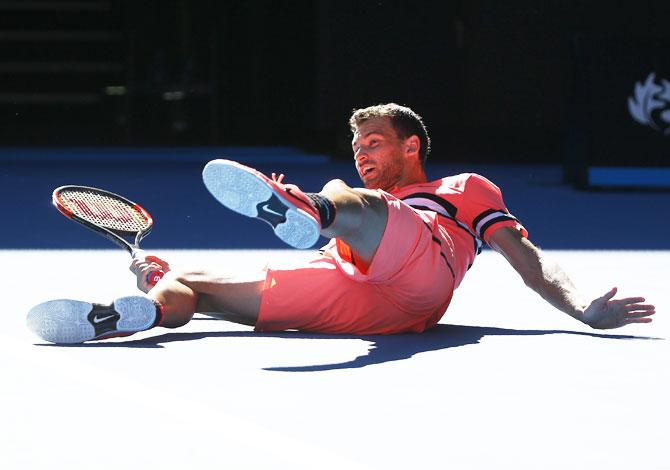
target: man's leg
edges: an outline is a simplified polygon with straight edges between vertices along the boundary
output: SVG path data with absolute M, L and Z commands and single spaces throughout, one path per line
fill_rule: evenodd
M 202 271 L 192 271 L 177 273 L 171 271 L 148 293 L 149 297 L 158 302 L 163 307 L 163 317 L 158 326 L 173 328 L 181 326 L 189 322 L 195 312 L 209 313 L 227 320 L 248 325 L 255 325 L 258 315 L 265 276 L 263 271 L 245 276 L 224 274 L 220 275 Z
M 273 175 L 272 179 L 254 169 L 232 161 L 219 159 L 208 162 L 203 171 L 203 181 L 212 195 L 226 207 L 245 216 L 258 218 L 270 224 L 278 237 L 288 244 L 297 248 L 311 248 L 317 241 L 320 235 L 339 238 L 350 246 L 359 258 L 370 262 L 377 249 L 385 229 L 388 215 L 385 202 L 377 192 L 364 189 L 353 189 L 340 180 L 330 181 L 319 194 L 328 199 L 319 201 L 319 195 L 305 193 L 297 186 L 283 183 L 283 175 Z M 334 221 L 332 217 L 332 204 L 336 209 Z
M 334 205 L 336 209 L 336 215 L 331 225 L 321 231 L 322 235 L 331 238 L 338 238 L 345 242 L 364 262 L 369 263 L 373 258 L 379 245 L 386 227 L 388 216 L 388 209 L 386 203 L 376 191 L 359 188 L 351 188 L 341 180 L 333 180 L 326 184 L 319 194 L 329 199 Z
M 116 298 L 109 306 L 79 300 L 61 299 L 44 302 L 35 306 L 28 312 L 27 321 L 28 327 L 45 340 L 55 343 L 79 343 L 96 339 L 104 339 L 120 336 L 126 336 L 158 326 L 176 328 L 189 322 L 195 312 L 212 313 L 221 318 L 249 325 L 256 324 L 265 277 L 263 270 L 244 278 L 237 276 L 221 276 L 200 272 L 176 273 L 170 270 L 159 283 L 144 296 L 128 296 Z M 146 277 L 146 271 L 138 270 L 138 280 Z M 143 263 L 146 270 L 150 265 Z

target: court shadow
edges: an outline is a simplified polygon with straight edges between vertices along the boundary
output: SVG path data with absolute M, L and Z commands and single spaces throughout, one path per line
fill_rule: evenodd
M 294 332 L 258 333 L 251 331 L 217 332 L 172 332 L 135 340 L 130 339 L 122 342 L 101 342 L 72 345 L 68 347 L 117 348 L 161 348 L 168 343 L 198 340 L 205 338 L 281 338 L 289 340 L 329 340 L 356 339 L 371 343 L 367 352 L 348 361 L 337 363 L 287 367 L 268 367 L 263 370 L 289 372 L 309 372 L 361 368 L 367 366 L 408 359 L 420 353 L 478 344 L 484 337 L 506 336 L 515 337 L 563 334 L 615 340 L 658 340 L 663 339 L 653 337 L 583 332 L 563 330 L 519 330 L 503 328 L 441 324 L 421 334 L 375 335 L 340 335 Z

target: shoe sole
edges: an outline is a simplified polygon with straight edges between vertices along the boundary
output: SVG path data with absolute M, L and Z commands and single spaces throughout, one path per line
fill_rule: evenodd
M 275 233 L 282 241 L 295 248 L 304 249 L 314 246 L 320 235 L 320 229 L 316 220 L 304 211 L 285 199 L 280 193 L 258 176 L 232 162 L 225 160 L 215 160 L 208 163 L 203 170 L 203 182 L 215 199 L 228 208 L 243 215 L 259 219 L 271 225 Z M 258 213 L 261 208 L 263 213 Z
M 133 333 L 151 328 L 156 320 L 156 307 L 152 300 L 141 296 L 118 297 L 109 307 L 81 301 L 64 299 L 48 301 L 33 307 L 27 314 L 27 325 L 33 332 L 43 339 L 52 343 L 65 344 L 79 343 L 119 333 Z

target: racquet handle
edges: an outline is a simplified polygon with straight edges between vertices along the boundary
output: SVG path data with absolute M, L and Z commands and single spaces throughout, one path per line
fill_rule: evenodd
M 157 284 L 159 280 L 163 277 L 165 273 L 161 270 L 151 271 L 146 277 L 147 284 L 153 285 Z M 137 259 L 144 254 L 144 250 L 138 249 L 133 249 L 132 254 L 132 259 Z
M 148 274 L 146 278 L 146 280 L 149 284 L 154 285 L 164 276 L 164 272 L 159 270 L 158 271 L 154 271 Z

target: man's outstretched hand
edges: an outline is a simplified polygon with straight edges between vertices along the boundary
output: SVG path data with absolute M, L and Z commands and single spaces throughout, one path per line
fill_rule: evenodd
M 655 306 L 641 303 L 646 300 L 642 297 L 633 297 L 621 299 L 613 299 L 617 292 L 616 286 L 604 295 L 592 301 L 586 309 L 582 318 L 583 322 L 596 329 L 609 329 L 616 328 L 633 323 L 648 323 L 653 320 L 649 317 L 655 313 Z

